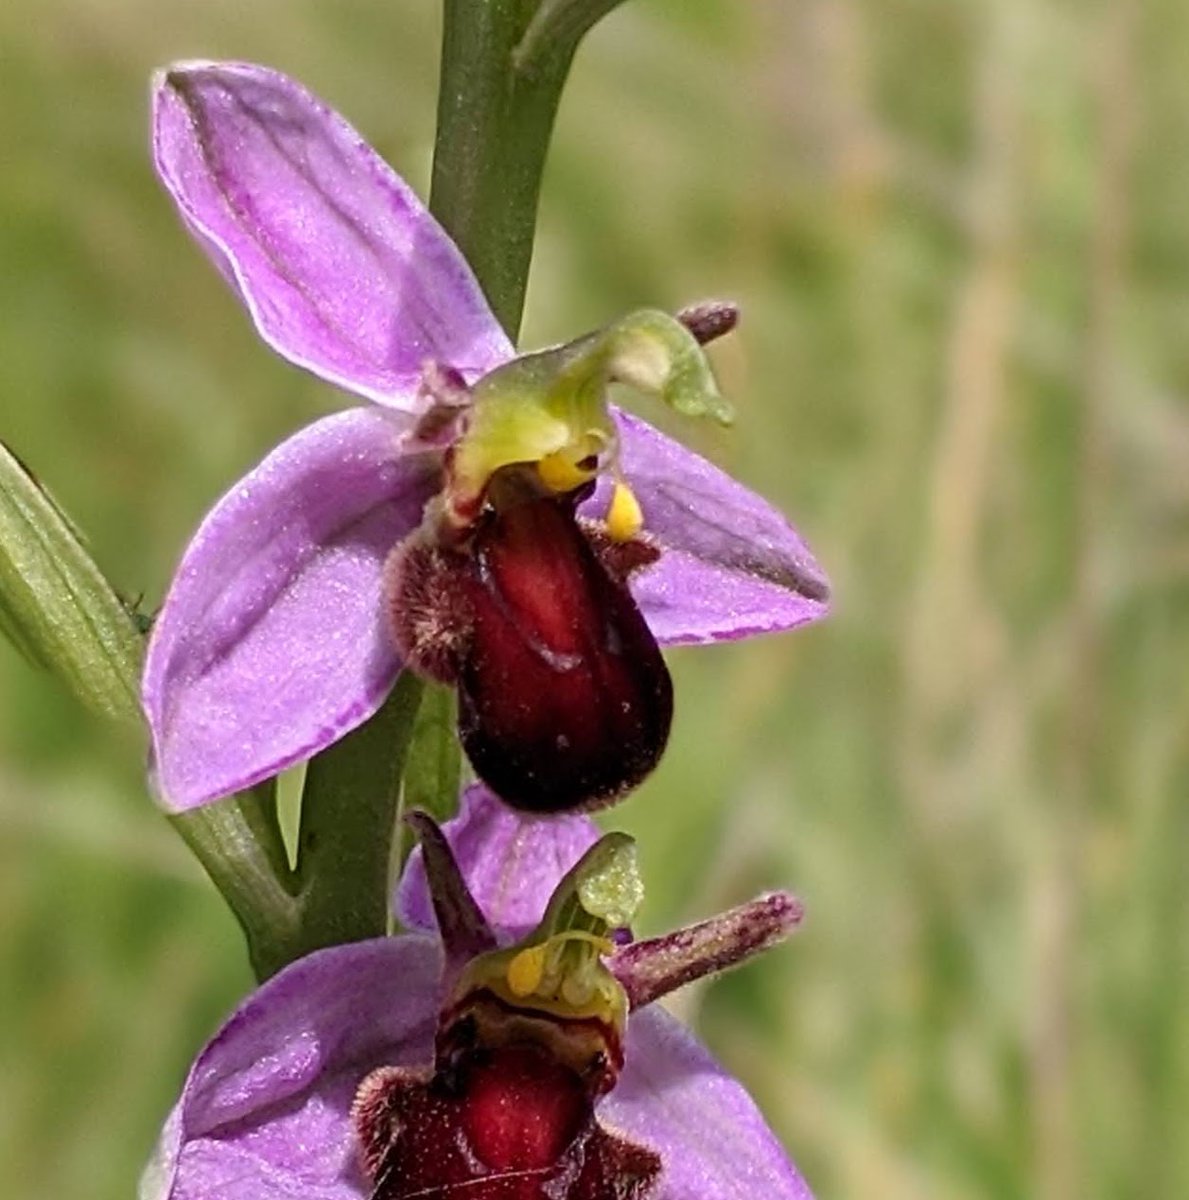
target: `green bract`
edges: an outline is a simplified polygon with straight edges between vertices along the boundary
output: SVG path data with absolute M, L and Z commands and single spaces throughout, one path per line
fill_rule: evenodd
M 105 715 L 139 725 L 138 680 L 142 640 L 133 617 L 104 578 L 66 517 L 10 449 L 0 444 L 0 629 L 31 662 L 57 674 L 84 703 Z

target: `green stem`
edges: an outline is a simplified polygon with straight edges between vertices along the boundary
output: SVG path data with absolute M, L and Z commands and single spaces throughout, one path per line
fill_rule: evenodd
M 420 678 L 403 671 L 391 695 L 376 715 L 313 759 L 308 766 L 303 795 L 297 869 L 300 932 L 289 949 L 292 958 L 321 947 L 382 935 L 388 930 L 394 834 L 399 827 L 402 776 L 423 689 Z
M 533 0 L 445 0 L 440 88 L 430 208 L 464 252 L 501 324 L 514 340 L 519 330 L 534 236 L 541 179 L 552 128 L 565 79 L 581 32 L 558 39 L 535 34 L 529 55 L 517 50 L 539 13 L 550 7 Z
M 453 688 L 427 682 L 413 729 L 412 738 L 405 762 L 402 797 L 402 810 L 408 812 L 416 810 L 427 813 L 441 824 L 457 812 L 462 774 L 461 754 L 457 734 L 457 697 Z M 400 871 L 416 839 L 412 829 L 407 827 L 400 832 L 395 851 L 394 869 Z
M 288 863 L 276 815 L 275 782 L 271 780 L 257 788 L 170 818 L 173 825 L 203 866 L 240 923 L 247 941 L 250 961 L 258 979 L 264 980 L 291 959 L 288 949 L 299 929 L 299 915 L 293 889 L 295 882 Z
M 550 43 L 561 43 L 576 46 L 582 37 L 601 19 L 621 4 L 624 0 L 542 0 L 526 29 L 514 53 L 514 64 L 520 67 L 534 62 L 540 53 L 547 53 Z
M 175 827 L 201 862 L 235 914 L 245 934 L 254 973 L 262 981 L 296 959 L 316 949 L 381 935 L 387 931 L 392 874 L 389 854 L 400 822 L 401 786 L 409 744 L 415 728 L 424 684 L 406 671 L 377 715 L 312 760 L 307 768 L 296 870 L 290 869 L 277 814 L 274 779 L 238 795 L 172 818 Z
M 406 759 L 403 794 L 404 806 L 407 810 L 419 809 L 428 813 L 440 822 L 447 820 L 457 809 L 461 764 L 457 734 L 457 698 L 454 689 L 439 684 L 427 683 L 414 727 L 412 744 Z

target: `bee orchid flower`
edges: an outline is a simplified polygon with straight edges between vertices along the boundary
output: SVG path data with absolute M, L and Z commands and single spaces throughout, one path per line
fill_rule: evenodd
M 162 71 L 153 84 L 153 143 L 157 170 L 189 230 L 238 293 L 265 341 L 286 358 L 366 402 L 318 420 L 277 447 L 213 507 L 186 550 L 152 632 L 143 681 L 157 792 L 167 808 L 181 811 L 254 784 L 320 751 L 374 713 L 406 666 L 458 688 L 462 743 L 478 773 L 511 805 L 539 812 L 607 804 L 639 781 L 660 757 L 669 728 L 671 689 L 659 648 L 794 628 L 826 613 L 828 584 L 804 543 L 777 510 L 705 460 L 607 401 L 613 383 L 652 393 L 682 412 L 726 417 L 698 343 L 733 323 L 732 309 L 711 307 L 676 318 L 645 309 L 565 346 L 517 357 L 459 250 L 409 188 L 344 120 L 293 80 L 259 65 L 191 62 Z
M 648 941 L 625 942 L 622 929 L 641 899 L 630 840 L 615 834 L 602 839 L 587 817 L 567 815 L 547 822 L 517 815 L 475 785 L 443 832 L 424 816 L 416 823 L 422 844 L 406 869 L 398 903 L 410 933 L 321 950 L 288 966 L 247 1000 L 199 1054 L 141 1183 L 140 1200 L 401 1200 L 462 1195 L 482 1200 L 808 1200 L 811 1193 L 742 1087 L 671 1017 L 649 1003 L 682 983 L 737 963 L 788 935 L 800 919 L 799 905 L 786 893 L 773 893 L 697 926 Z

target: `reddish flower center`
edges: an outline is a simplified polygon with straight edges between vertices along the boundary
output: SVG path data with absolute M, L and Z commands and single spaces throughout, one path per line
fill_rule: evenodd
M 501 1171 L 535 1171 L 555 1165 L 589 1116 L 590 1104 L 573 1072 L 548 1058 L 542 1050 L 533 1046 L 512 1046 L 471 1065 L 467 1082 L 468 1100 L 461 1114 L 461 1125 L 473 1154 L 490 1169 Z
M 459 676 L 461 738 L 475 769 L 509 804 L 536 811 L 558 811 L 612 800 L 638 782 L 657 764 L 668 736 L 672 702 L 671 680 L 656 644 L 625 585 L 608 574 L 576 522 L 569 500 L 543 497 L 521 502 L 493 515 L 474 540 L 476 570 L 466 581 L 474 618 L 474 637 Z
M 656 553 L 642 543 L 619 544 L 600 556 L 574 513 L 577 495 L 524 494 L 514 490 L 477 519 L 469 545 L 456 551 L 416 542 L 396 555 L 391 608 L 398 641 L 411 665 L 459 687 L 459 737 L 478 775 L 508 804 L 528 811 L 556 812 L 608 803 L 641 781 L 657 763 L 666 744 L 672 715 L 672 685 L 663 658 L 623 579 L 627 570 L 652 560 Z
M 471 1200 L 644 1200 L 660 1168 L 655 1154 L 607 1132 L 595 1121 L 591 1097 L 577 1074 L 536 1044 L 524 1042 L 471 1053 L 450 1070 L 440 1071 L 427 1081 L 399 1069 L 379 1071 L 365 1082 L 356 1103 L 356 1120 L 374 1188 L 371 1200 L 441 1200 L 456 1197 Z

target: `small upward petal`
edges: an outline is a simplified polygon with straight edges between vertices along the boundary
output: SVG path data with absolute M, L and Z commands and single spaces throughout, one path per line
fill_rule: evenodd
M 521 815 L 497 800 L 483 784 L 474 784 L 463 794 L 458 815 L 444 824 L 443 830 L 474 898 L 497 934 L 513 938 L 525 934 L 539 922 L 559 880 L 599 838 L 599 828 L 586 816 L 539 818 Z M 401 921 L 416 930 L 436 929 L 427 884 L 422 850 L 418 846 L 411 854 L 397 892 L 395 909 Z
M 803 540 L 777 509 L 703 458 L 638 419 L 620 411 L 616 413 L 622 470 L 642 507 L 645 533 L 663 549 L 657 562 L 631 578 L 631 590 L 659 644 L 668 645 L 730 640 L 754 634 L 787 630 L 822 618 L 829 610 L 829 583 Z M 611 483 L 604 479 L 595 495 L 582 507 L 582 514 L 597 519 L 607 511 Z
M 416 833 L 423 867 L 430 889 L 432 906 L 444 952 L 444 976 L 452 982 L 471 959 L 495 949 L 497 944 L 489 924 L 470 891 L 444 832 L 424 811 L 415 810 L 405 816 L 405 821 Z
M 383 621 L 380 578 L 387 553 L 419 522 L 425 503 L 437 486 L 437 457 L 430 455 L 399 456 L 397 445 L 404 419 L 380 409 L 351 409 L 319 421 L 286 441 L 225 495 L 206 518 L 186 552 L 153 630 L 144 673 L 143 700 L 151 731 L 157 788 L 166 807 L 180 811 L 257 782 L 329 745 L 377 710 L 401 666 Z
M 510 357 L 511 349 L 461 253 L 414 194 L 346 121 L 295 81 L 278 72 L 250 64 L 190 62 L 173 66 L 154 78 L 153 143 L 157 169 L 189 229 L 242 296 L 262 336 L 282 355 L 337 385 L 378 402 L 409 408 L 424 360 L 446 361 L 472 378 Z

